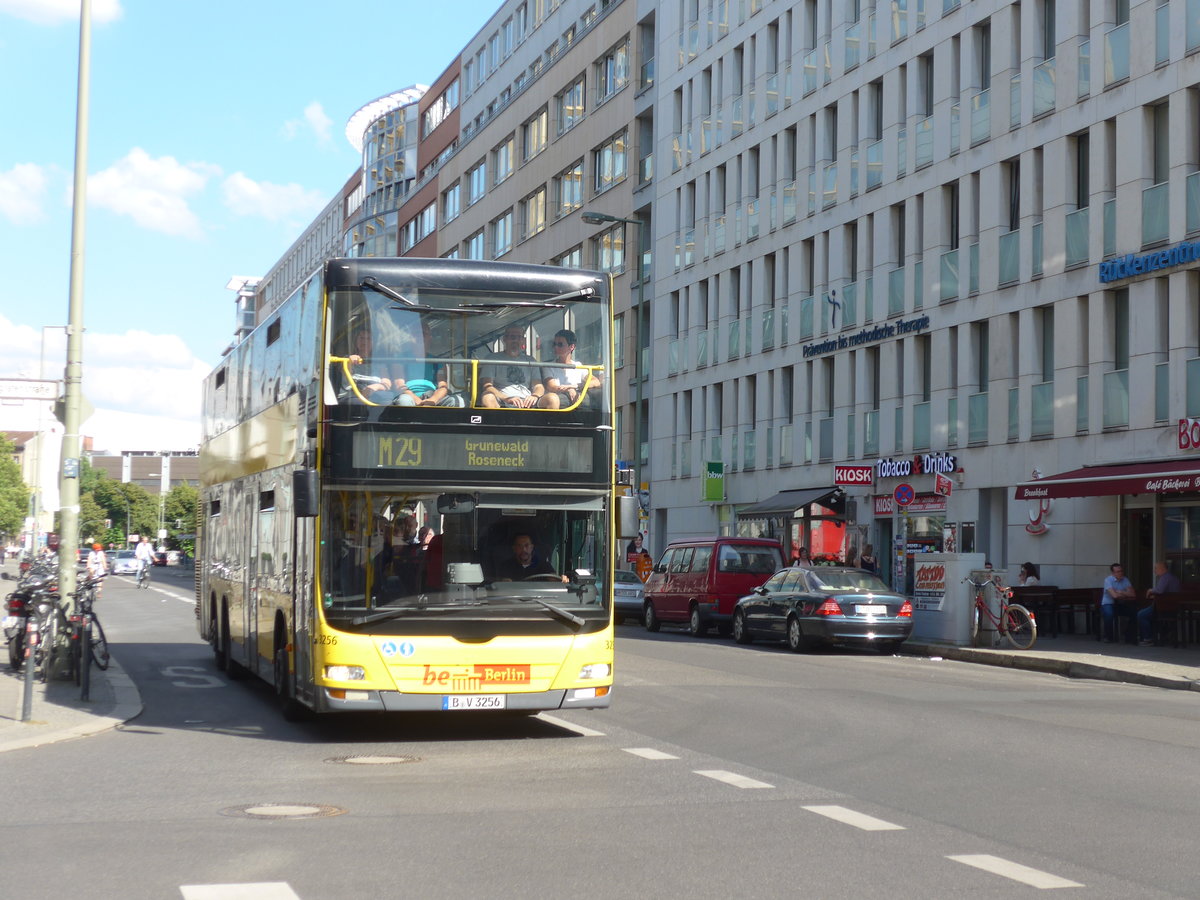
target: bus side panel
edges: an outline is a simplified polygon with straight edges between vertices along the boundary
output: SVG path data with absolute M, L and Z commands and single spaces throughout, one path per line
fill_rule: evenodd
M 292 598 L 293 606 L 291 640 L 293 648 L 292 663 L 295 674 L 295 690 L 297 699 L 310 706 L 315 703 L 314 676 L 312 650 L 312 629 L 315 617 L 313 606 L 314 590 L 317 576 L 314 551 L 316 518 L 294 519 L 294 560 L 292 568 Z

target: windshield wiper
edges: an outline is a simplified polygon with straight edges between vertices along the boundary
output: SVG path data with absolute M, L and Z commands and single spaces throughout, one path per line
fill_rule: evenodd
M 427 310 L 431 307 L 420 305 L 410 300 L 394 289 L 381 283 L 373 276 L 367 276 L 360 283 L 360 287 L 374 290 L 393 300 L 403 304 L 408 308 L 418 310 Z
M 575 615 L 564 609 L 537 597 L 512 597 L 525 603 L 531 601 L 539 604 L 558 617 L 581 628 L 586 624 L 586 620 L 581 617 Z
M 566 301 L 591 299 L 599 295 L 595 287 L 583 287 L 539 301 L 518 300 L 467 304 L 460 304 L 459 309 L 491 309 L 514 308 L 533 308 L 556 309 L 563 308 Z

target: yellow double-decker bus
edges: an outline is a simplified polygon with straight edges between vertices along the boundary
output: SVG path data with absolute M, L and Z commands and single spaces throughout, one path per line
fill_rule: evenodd
M 233 675 L 253 674 L 273 684 L 285 715 L 342 711 L 538 710 L 607 707 L 613 680 L 612 580 L 620 499 L 615 494 L 611 372 L 612 340 L 611 279 L 599 272 L 477 261 L 363 258 L 330 260 L 231 351 L 206 380 L 200 461 L 202 489 L 197 555 L 198 629 L 213 648 L 218 666 Z

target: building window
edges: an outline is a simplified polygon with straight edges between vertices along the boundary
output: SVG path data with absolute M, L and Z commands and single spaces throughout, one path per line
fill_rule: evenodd
M 523 239 L 526 239 L 542 231 L 546 226 L 546 218 L 547 212 L 546 203 L 547 197 L 544 185 L 522 201 Z
M 465 246 L 465 255 L 467 259 L 476 259 L 481 260 L 486 258 L 485 249 L 485 238 L 484 231 L 481 229 L 467 238 Z
M 628 40 L 611 50 L 596 63 L 597 103 L 602 103 L 622 88 L 628 82 Z
M 596 268 L 602 271 L 611 272 L 623 272 L 624 260 L 624 227 L 623 223 L 606 230 L 592 238 L 593 254 Z
M 492 243 L 493 251 L 492 258 L 499 258 L 511 250 L 513 242 L 513 212 L 509 210 L 493 221 L 490 226 L 492 234 Z
M 498 185 L 508 178 L 512 173 L 514 168 L 515 136 L 511 134 L 493 150 L 494 185 Z
M 403 253 L 411 249 L 417 239 L 417 219 L 415 218 L 406 223 L 400 230 L 400 252 Z M 386 255 L 386 250 L 385 252 L 378 255 Z M 377 255 L 373 253 L 369 255 Z
M 584 80 L 582 76 L 556 97 L 557 132 L 560 136 L 582 120 L 584 111 Z
M 583 197 L 582 192 L 583 168 L 582 158 L 572 166 L 554 178 L 554 196 L 556 216 L 560 217 L 582 206 Z
M 621 132 L 593 152 L 595 177 L 594 189 L 597 194 L 624 180 L 627 170 L 627 132 Z
M 422 123 L 422 136 L 427 136 L 443 122 L 452 110 L 457 109 L 459 98 L 459 82 L 456 78 L 447 88 L 424 112 Z
M 624 367 L 625 363 L 625 351 L 624 316 L 623 314 L 615 316 L 613 324 L 614 355 L 613 362 L 614 368 L 618 369 Z
M 481 199 L 484 195 L 486 187 L 486 162 L 482 161 L 468 172 L 468 207 Z
M 548 139 L 548 112 L 547 108 L 543 108 L 522 126 L 523 161 L 528 161 L 545 149 Z
M 416 218 L 417 228 L 415 241 L 419 241 L 431 234 L 436 230 L 437 217 L 437 207 L 436 203 L 431 203 L 420 212 Z
M 577 245 L 552 260 L 552 264 L 562 267 L 579 269 L 583 267 L 583 250 L 582 245 Z
M 458 217 L 461 211 L 461 185 L 457 182 L 442 193 L 442 200 L 443 222 L 449 222 Z

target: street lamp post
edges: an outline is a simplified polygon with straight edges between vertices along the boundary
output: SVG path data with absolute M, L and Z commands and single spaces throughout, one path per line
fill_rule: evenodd
M 647 512 L 648 506 L 642 492 L 641 469 L 641 426 L 643 395 L 643 377 L 641 361 L 642 351 L 640 336 L 646 274 L 642 269 L 645 221 L 637 218 L 626 218 L 594 211 L 584 211 L 581 216 L 582 220 L 589 224 L 622 223 L 637 226 L 637 298 L 635 309 L 633 335 L 635 339 L 634 369 L 635 385 L 633 475 L 634 490 L 640 509 Z

